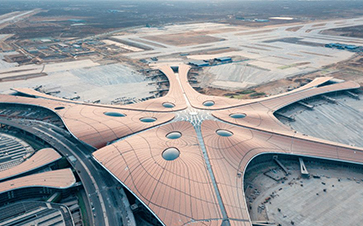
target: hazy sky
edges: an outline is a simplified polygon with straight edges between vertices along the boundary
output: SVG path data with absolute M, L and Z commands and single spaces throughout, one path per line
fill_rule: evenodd
M 266 2 L 283 1 L 289 2 L 294 1 L 347 1 L 358 2 L 363 0 L 103 0 L 106 1 L 126 2 L 138 2 L 149 1 L 168 2 L 174 1 L 183 2 L 199 2 L 203 1 L 208 2 L 219 2 L 236 1 L 240 1 L 238 2 L 245 1 L 264 1 Z M 59 2 L 67 2 L 94 1 L 101 2 L 98 0 L 56 0 Z M 54 1 L 52 0 L 0 0 L 0 2 L 3 1 L 28 1 L 32 2 L 47 1 Z

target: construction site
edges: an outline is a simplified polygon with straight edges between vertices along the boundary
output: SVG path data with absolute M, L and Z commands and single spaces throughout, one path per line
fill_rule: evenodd
M 359 225 L 362 219 L 359 214 L 361 210 L 360 205 L 362 198 L 360 192 L 363 181 L 363 170 L 362 165 L 340 162 L 329 161 L 325 159 L 311 158 L 304 156 L 293 156 L 277 155 L 261 155 L 252 160 L 247 169 L 244 182 L 244 188 L 251 218 L 257 225 L 339 225 L 344 224 Z M 278 119 L 293 130 L 302 133 L 307 136 L 311 136 L 359 147 L 363 146 L 361 134 L 353 131 L 362 131 L 363 118 L 362 114 L 363 110 L 362 93 L 356 94 L 348 91 L 334 93 L 304 100 L 285 107 L 274 113 Z M 339 213 L 347 211 L 351 214 L 343 216 Z
M 363 94 L 361 93 L 342 92 L 328 95 L 324 95 L 320 97 L 293 104 L 282 109 L 275 113 L 276 117 L 293 130 L 309 135 L 320 138 L 346 144 L 348 145 L 362 147 L 363 143 L 360 133 L 354 132 L 363 130 L 362 124 L 363 120 L 362 114 L 363 110 Z
M 363 169 L 361 165 L 336 162 L 302 156 L 270 155 L 261 155 L 253 160 L 248 167 L 245 176 L 245 191 L 250 215 L 252 220 L 256 226 L 269 225 L 279 225 L 283 226 L 292 225 L 359 225 L 363 217 L 359 214 L 362 210 L 360 203 L 362 200 L 361 192 L 363 180 Z M 343 212 L 350 214 L 340 214 Z
M 268 20 L 250 19 L 236 15 L 237 25 L 229 19 L 219 23 L 212 22 L 171 24 L 121 27 L 111 23 L 110 19 L 105 20 L 103 25 L 94 26 L 91 22 L 98 17 L 104 18 L 121 16 L 117 10 L 101 12 L 92 19 L 78 15 L 68 15 L 65 8 L 58 12 L 66 15 L 59 16 L 52 7 L 50 11 L 40 8 L 25 11 L 18 11 L 0 15 L 0 70 L 1 92 L 5 92 L 14 86 L 31 88 L 60 97 L 68 99 L 77 99 L 87 102 L 121 104 L 133 103 L 156 97 L 157 91 L 166 89 L 147 79 L 145 71 L 163 64 L 189 63 L 198 68 L 197 86 L 205 93 L 212 95 L 225 95 L 235 98 L 254 98 L 287 91 L 297 85 L 293 80 L 321 76 L 334 75 L 343 71 L 335 66 L 344 60 L 350 63 L 358 62 L 363 45 L 357 32 L 362 21 L 359 17 L 342 19 L 318 17 L 310 20 L 298 14 L 294 17 L 274 17 L 270 16 Z M 348 69 L 358 73 L 362 70 L 358 64 Z M 349 32 L 355 32 L 354 35 L 343 35 L 339 30 Z M 355 76 L 352 80 L 360 82 L 360 76 Z M 75 13 L 83 14 L 76 7 Z

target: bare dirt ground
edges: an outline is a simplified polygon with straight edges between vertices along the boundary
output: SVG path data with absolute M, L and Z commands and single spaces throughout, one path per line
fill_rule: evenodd
M 321 24 L 316 24 L 311 27 L 318 27 L 325 26 L 327 24 L 325 23 L 319 23 Z
M 292 20 L 271 20 L 268 22 L 261 22 L 249 21 L 234 19 L 230 20 L 225 21 L 231 25 L 235 25 L 249 27 L 253 27 L 258 28 L 263 27 L 274 26 L 284 24 L 295 24 L 299 22 L 300 21 Z
M 171 34 L 167 35 L 147 36 L 143 37 L 143 38 L 159 42 L 170 45 L 179 46 L 187 46 L 199 44 L 203 44 L 213 42 L 221 41 L 220 39 L 206 35 L 200 34 L 194 32 L 191 32 L 187 33 Z
M 287 28 L 286 30 L 288 31 L 295 32 L 302 28 L 304 26 L 295 26 L 293 27 Z
M 236 51 L 236 49 L 228 47 L 228 48 L 209 49 L 208 51 L 208 49 L 199 51 L 190 52 L 190 55 L 209 55 L 225 53 L 230 52 Z
M 350 59 L 346 61 L 343 61 L 326 68 L 327 71 L 333 71 L 330 76 L 341 79 L 346 80 L 351 80 L 356 82 L 363 86 L 363 54 L 361 53 L 354 56 Z
M 339 36 L 354 37 L 359 38 L 363 38 L 363 26 L 353 26 L 349 27 L 346 27 L 334 29 L 331 29 L 323 31 L 322 34 L 333 35 Z

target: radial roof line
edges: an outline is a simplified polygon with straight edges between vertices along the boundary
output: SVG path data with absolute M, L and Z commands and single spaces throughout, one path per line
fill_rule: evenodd
M 208 221 L 213 222 L 219 221 L 223 216 L 218 201 L 206 164 L 204 157 L 199 145 L 196 133 L 193 126 L 189 122 L 183 121 L 179 121 L 161 126 L 127 138 L 126 139 L 105 147 L 93 153 L 94 158 L 106 168 L 146 205 L 166 225 L 182 225 L 188 222 L 198 222 L 201 224 L 208 224 Z M 171 147 L 178 149 L 180 155 L 172 160 L 167 160 L 163 158 L 163 152 Z M 177 139 L 170 139 L 165 136 L 174 131 L 178 131 L 183 135 Z

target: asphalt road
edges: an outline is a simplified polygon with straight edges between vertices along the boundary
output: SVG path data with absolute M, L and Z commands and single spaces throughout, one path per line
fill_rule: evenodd
M 91 151 L 79 142 L 72 141 L 73 139 L 69 134 L 65 133 L 61 134 L 62 130 L 51 125 L 39 122 L 22 120 L 11 120 L 0 118 L 0 123 L 8 125 L 22 130 L 32 134 L 48 143 L 51 146 L 65 156 L 74 156 L 77 161 L 69 161 L 77 172 L 88 196 L 88 208 L 89 206 L 88 212 L 91 225 L 104 226 L 130 225 L 129 221 L 130 217 L 126 216 L 127 212 L 124 208 L 122 197 L 119 195 L 118 186 L 120 186 L 118 182 L 113 179 L 108 173 L 95 162 L 91 156 Z

